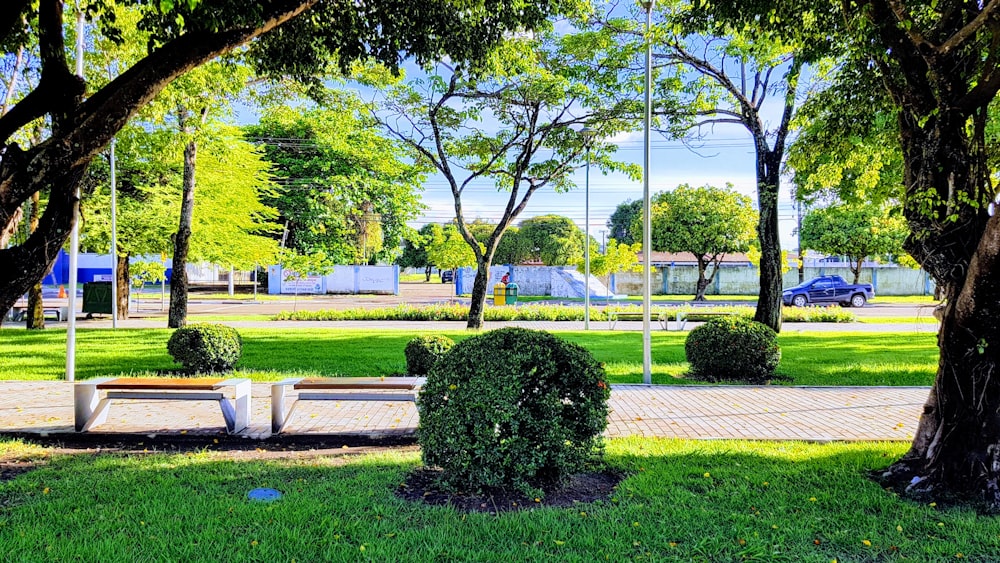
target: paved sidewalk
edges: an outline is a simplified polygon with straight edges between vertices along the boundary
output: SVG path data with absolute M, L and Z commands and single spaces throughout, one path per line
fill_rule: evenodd
M 613 385 L 611 394 L 609 423 L 606 435 L 612 438 L 634 436 L 703 439 L 844 440 L 911 440 L 930 389 L 923 387 L 793 387 L 771 386 L 669 386 Z M 414 403 L 342 402 L 302 402 L 287 425 L 287 440 L 294 441 L 297 437 L 333 434 L 375 440 L 387 438 L 413 439 L 418 415 Z M 68 382 L 0 381 L 0 433 L 48 436 L 73 435 L 73 384 Z M 225 432 L 222 416 L 216 404 L 202 401 L 119 401 L 112 403 L 108 421 L 96 431 L 112 434 L 215 436 Z M 251 426 L 240 435 L 250 439 L 270 438 L 270 384 L 253 384 Z

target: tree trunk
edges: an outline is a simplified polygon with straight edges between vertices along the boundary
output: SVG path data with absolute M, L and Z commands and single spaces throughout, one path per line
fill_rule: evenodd
M 468 329 L 480 330 L 483 326 L 484 320 L 485 303 L 488 289 L 489 273 L 489 269 L 491 265 L 491 257 L 485 256 L 477 265 L 477 273 L 474 281 L 470 307 L 467 325 Z
M 945 297 L 938 337 L 940 356 L 937 375 L 909 452 L 883 474 L 883 482 L 918 497 L 954 496 L 984 501 L 989 510 L 1000 512 L 1000 379 L 997 375 L 1000 368 L 1000 228 L 1000 214 L 988 215 L 987 204 L 995 192 L 989 181 L 984 142 L 985 108 L 969 117 L 952 108 L 940 108 L 935 116 L 924 118 L 903 112 L 900 119 L 905 168 L 904 185 L 908 187 L 903 209 L 913 232 L 906 242 L 906 248 L 936 280 Z M 929 192 L 938 198 L 931 209 L 926 206 Z
M 781 328 L 782 259 L 778 225 L 778 203 L 780 164 L 780 153 L 762 150 L 760 146 L 764 141 L 762 138 L 757 150 L 757 185 L 759 216 L 757 230 L 761 254 L 759 265 L 759 280 L 760 290 L 754 320 L 764 324 L 779 332 Z
M 853 284 L 855 285 L 859 284 L 861 270 L 864 259 L 864 257 L 861 257 L 856 260 L 852 260 L 851 271 L 853 275 Z
M 119 255 L 116 257 L 117 263 L 117 293 L 116 300 L 119 319 L 127 319 L 129 316 L 130 279 L 129 262 L 130 255 Z
M 42 293 L 42 280 L 40 280 L 28 291 L 28 297 L 26 319 L 26 328 L 41 330 L 45 328 L 44 315 L 44 309 Z M 32 234 L 37 230 L 38 226 L 40 211 L 40 195 L 38 191 L 31 195 L 31 205 L 28 219 L 29 223 L 29 230 Z
M 27 308 L 25 313 L 26 325 L 26 329 L 41 330 L 45 328 L 44 309 L 42 295 L 42 284 L 40 282 L 31 287 L 28 293 Z
M 705 273 L 707 269 L 707 263 L 699 257 L 697 261 L 698 263 L 698 279 L 696 285 L 696 291 L 694 299 L 695 302 L 706 301 L 705 292 L 711 280 L 705 277 Z
M 938 338 L 940 353 L 938 372 L 910 450 L 904 457 L 892 465 L 883 476 L 889 483 L 911 494 L 922 496 L 954 495 L 984 500 L 991 511 L 1000 510 L 1000 380 L 997 376 L 1000 360 L 1000 258 L 1000 214 L 991 218 L 961 288 L 948 294 Z
M 191 140 L 184 148 L 183 193 L 179 227 L 174 239 L 174 247 L 172 267 L 172 275 L 170 287 L 170 301 L 168 317 L 168 328 L 180 328 L 187 324 L 187 302 L 188 282 L 186 272 L 186 267 L 192 229 L 195 186 L 195 169 L 197 150 L 195 141 Z

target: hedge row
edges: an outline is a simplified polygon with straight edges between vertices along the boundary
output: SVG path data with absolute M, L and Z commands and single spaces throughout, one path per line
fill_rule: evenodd
M 357 308 L 340 310 L 294 311 L 283 311 L 274 316 L 275 320 L 320 321 L 360 320 L 411 321 L 467 321 L 468 306 L 463 304 L 438 304 L 421 306 L 402 305 L 385 308 Z M 485 321 L 583 321 L 584 312 L 581 306 L 549 305 L 530 304 L 513 307 L 486 307 L 484 315 Z M 852 322 L 857 319 L 853 313 L 842 309 L 838 306 L 824 307 L 811 306 L 799 308 L 783 308 L 783 322 Z M 752 319 L 755 308 L 747 306 L 719 306 L 710 308 L 685 305 L 665 308 L 671 311 L 684 311 L 689 321 L 703 321 L 710 317 L 700 316 L 699 312 L 724 312 Z M 591 307 L 591 319 L 595 321 L 607 321 L 605 310 Z M 643 308 L 639 305 L 614 306 L 614 311 L 640 313 Z M 659 311 L 665 307 L 657 306 L 653 311 Z

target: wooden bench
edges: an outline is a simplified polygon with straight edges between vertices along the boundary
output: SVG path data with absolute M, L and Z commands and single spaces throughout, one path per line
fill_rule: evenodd
M 731 316 L 735 314 L 730 312 L 712 311 L 689 311 L 685 312 L 678 312 L 677 317 L 677 321 L 679 324 L 678 330 L 683 330 L 688 320 L 688 316 L 692 315 L 698 317 L 709 317 L 718 316 L 722 317 Z
M 68 318 L 69 310 L 68 306 L 43 306 L 43 315 L 47 317 L 54 317 L 58 323 Z M 24 321 L 27 310 L 27 305 L 21 304 L 16 304 L 9 310 L 8 317 L 12 322 Z
M 99 378 L 78 382 L 74 386 L 75 430 L 85 432 L 106 421 L 112 399 L 143 400 L 202 400 L 219 402 L 229 435 L 240 432 L 249 426 L 251 401 L 251 380 L 244 378 L 225 379 L 221 378 Z M 220 390 L 227 387 L 234 387 L 234 398 L 231 403 L 226 393 Z M 102 391 L 106 395 L 101 398 Z
M 684 312 L 680 311 L 666 310 L 651 311 L 651 321 L 657 321 L 663 330 L 669 330 L 671 316 L 674 316 L 677 323 L 681 323 L 684 319 Z M 643 321 L 643 312 L 630 312 L 608 311 L 609 329 L 613 331 L 618 321 Z M 683 329 L 683 324 L 678 324 L 678 330 Z
M 337 378 L 292 378 L 281 381 L 272 385 L 271 399 L 272 415 L 272 433 L 276 434 L 282 432 L 299 401 L 384 401 L 415 402 L 417 393 L 425 381 L 425 378 L 409 377 L 390 377 L 372 378 L 341 377 Z M 285 401 L 289 387 L 299 392 L 296 398 L 292 400 L 290 408 L 285 413 Z

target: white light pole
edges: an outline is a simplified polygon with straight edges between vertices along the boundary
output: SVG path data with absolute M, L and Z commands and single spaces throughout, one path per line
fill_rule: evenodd
M 646 47 L 645 60 L 645 85 L 644 89 L 645 107 L 644 123 L 643 204 L 643 359 L 643 382 L 651 385 L 651 337 L 650 333 L 651 317 L 651 260 L 652 256 L 651 239 L 651 213 L 649 173 L 650 165 L 651 86 L 651 44 L 650 37 L 651 15 L 655 0 L 641 0 L 641 4 L 646 13 L 645 40 Z
M 73 215 L 70 241 L 69 274 L 68 283 L 69 287 L 68 300 L 66 366 L 66 381 L 75 381 L 76 310 L 76 288 L 78 280 L 79 227 L 79 211 L 80 191 L 78 187 L 75 192 L 75 200 L 72 211 Z M 84 73 L 84 13 L 78 6 L 76 16 L 76 74 L 83 79 Z
M 114 329 L 118 328 L 118 275 L 117 252 L 117 231 L 116 214 L 117 210 L 116 197 L 116 141 L 113 137 L 110 144 L 110 184 L 111 192 L 110 197 L 111 219 L 111 256 L 112 268 L 111 291 L 112 315 L 112 325 Z
M 584 329 L 589 331 L 590 325 L 590 253 L 589 220 L 589 181 L 590 159 L 591 143 L 597 132 L 590 128 L 585 126 L 580 132 L 586 146 L 585 198 L 585 240 L 584 244 L 585 276 L 585 283 L 584 292 L 585 294 Z

